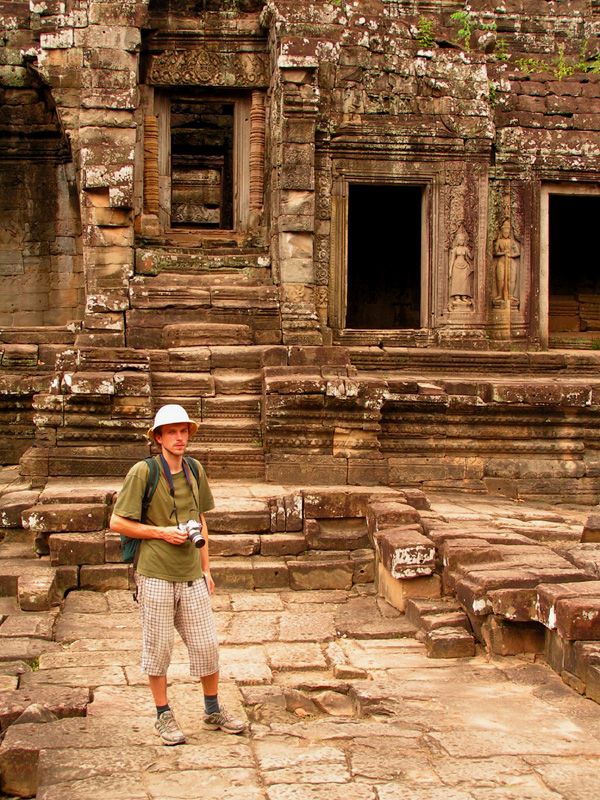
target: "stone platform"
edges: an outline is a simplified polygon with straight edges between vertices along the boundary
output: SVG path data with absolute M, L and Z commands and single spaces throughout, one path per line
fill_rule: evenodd
M 375 581 L 354 582 L 343 588 L 245 588 L 235 567 L 218 572 L 213 604 L 221 645 L 222 699 L 237 714 L 248 717 L 250 732 L 239 738 L 202 730 L 200 686 L 189 678 L 185 649 L 179 640 L 170 674 L 172 702 L 189 742 L 173 750 L 159 746 L 152 730 L 153 707 L 139 664 L 140 635 L 137 607 L 128 589 L 70 590 L 62 603 L 44 610 L 23 611 L 16 595 L 0 597 L 1 728 L 5 733 L 0 752 L 0 786 L 5 795 L 60 800 L 73 797 L 117 800 L 197 797 L 200 784 L 203 798 L 279 800 L 445 798 L 456 800 L 580 800 L 598 796 L 597 762 L 600 757 L 600 709 L 596 701 L 599 628 L 595 615 L 599 564 L 592 528 L 579 540 L 595 508 L 517 502 L 492 496 L 407 494 L 404 511 L 418 520 L 398 525 L 395 491 L 376 497 L 364 521 L 370 540 Z M 308 490 L 238 482 L 214 482 L 218 507 L 244 511 L 230 516 L 229 527 L 258 524 L 260 503 Z M 10 528 L 1 546 L 4 571 L 11 560 L 54 573 L 73 569 L 73 565 L 52 566 L 49 557 L 39 559 Z M 310 537 L 317 515 L 305 493 L 302 530 L 289 535 Z M 339 520 L 351 521 L 364 498 L 347 495 Z M 216 543 L 239 536 L 283 536 L 276 533 L 249 534 L 240 529 L 215 535 Z M 352 543 L 363 545 L 355 519 L 346 532 Z M 14 488 L 15 472 L 4 470 L 4 488 Z M 324 529 L 339 548 L 340 530 Z M 47 489 L 58 499 L 67 487 L 54 485 Z M 288 524 L 297 528 L 288 503 Z M 101 495 L 112 487 L 95 484 Z M 234 555 L 233 564 L 250 560 Z

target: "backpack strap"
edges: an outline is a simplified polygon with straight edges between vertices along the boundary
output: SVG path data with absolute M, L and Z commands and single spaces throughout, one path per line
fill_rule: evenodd
M 150 457 L 143 460 L 149 466 L 149 475 L 143 499 L 142 500 L 142 521 L 144 523 L 147 511 L 157 487 L 160 473 L 159 467 L 156 461 L 153 457 Z

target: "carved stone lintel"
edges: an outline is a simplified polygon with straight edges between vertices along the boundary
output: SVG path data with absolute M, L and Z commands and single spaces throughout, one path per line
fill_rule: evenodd
M 203 50 L 168 50 L 161 54 L 153 56 L 149 73 L 149 83 L 155 85 L 197 85 L 251 87 L 266 87 L 268 83 L 268 59 L 265 53 L 216 53 Z

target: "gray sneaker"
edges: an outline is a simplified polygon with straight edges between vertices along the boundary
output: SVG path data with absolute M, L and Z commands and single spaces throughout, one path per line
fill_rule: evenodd
M 205 713 L 203 719 L 205 727 L 214 730 L 220 729 L 228 733 L 235 734 L 242 734 L 246 729 L 246 724 L 244 721 L 235 719 L 231 713 L 226 710 L 224 706 L 220 705 L 219 711 L 209 715 Z
M 184 744 L 186 740 L 184 735 L 180 729 L 172 711 L 169 710 L 162 713 L 157 719 L 155 723 L 155 731 L 161 738 L 164 745 L 173 745 Z

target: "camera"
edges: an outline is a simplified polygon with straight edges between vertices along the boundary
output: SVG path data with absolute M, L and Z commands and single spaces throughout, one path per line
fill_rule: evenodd
M 185 523 L 181 523 L 177 526 L 179 530 L 187 532 L 188 538 L 196 548 L 200 548 L 205 545 L 206 541 L 202 534 L 202 523 L 194 520 L 189 520 Z

